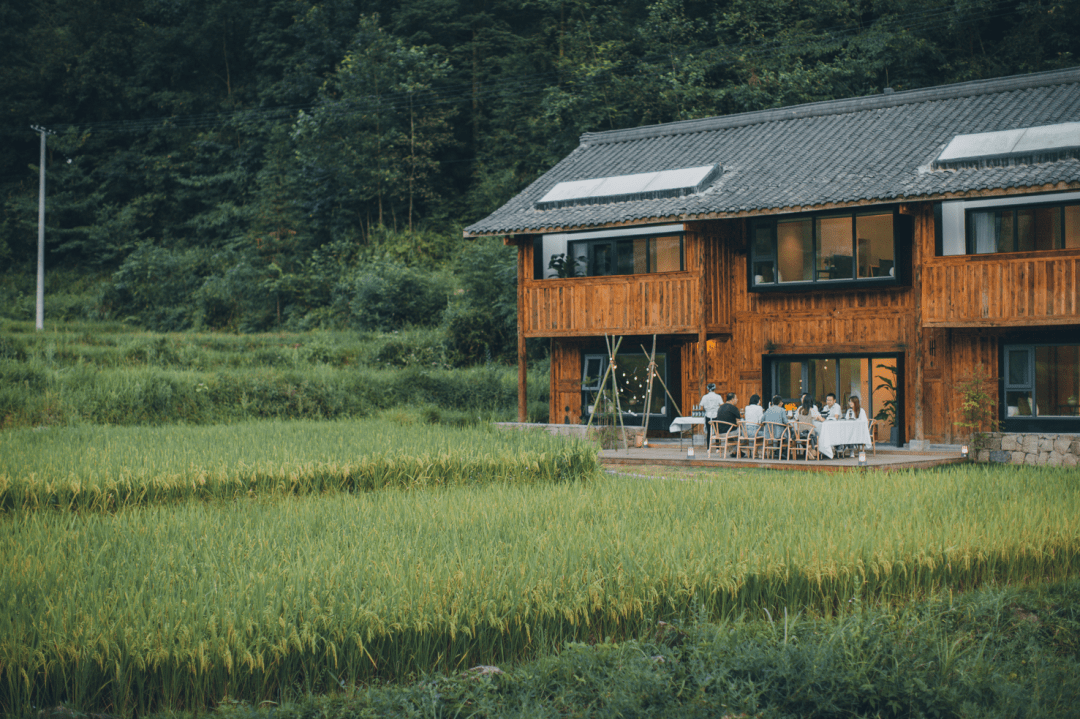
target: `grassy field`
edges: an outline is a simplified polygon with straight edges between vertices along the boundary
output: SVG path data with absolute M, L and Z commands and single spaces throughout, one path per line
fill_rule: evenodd
M 331 695 L 314 695 L 272 707 L 273 719 L 356 719 L 362 717 L 580 719 L 619 717 L 658 717 L 714 719 L 720 717 L 911 719 L 915 717 L 1073 718 L 1080 700 L 1080 581 L 1030 587 L 994 587 L 959 595 L 946 593 L 899 607 L 871 605 L 836 617 L 808 617 L 799 613 L 674 626 L 659 624 L 623 643 L 569 643 L 562 652 L 496 672 L 479 668 L 451 674 L 428 675 L 411 682 L 351 687 Z M 271 712 L 242 703 L 221 708 L 217 715 L 229 719 L 265 719 Z
M 517 415 L 517 367 L 493 364 L 452 368 L 446 363 L 443 335 L 431 329 L 388 333 L 327 332 L 236 335 L 217 333 L 150 333 L 108 323 L 67 323 L 36 333 L 31 324 L 8 321 L 0 329 L 0 428 L 94 424 L 126 425 L 209 424 L 257 419 L 325 419 L 366 417 L 402 407 L 428 422 L 461 425 L 496 419 L 513 420 Z M 546 364 L 529 371 L 529 415 L 532 421 L 547 421 L 548 386 Z
M 461 428 L 401 423 L 384 419 L 322 421 L 249 422 L 213 427 L 116 427 L 82 426 L 41 430 L 13 430 L 0 434 L 0 511 L 58 508 L 69 510 L 114 511 L 122 507 L 177 502 L 188 499 L 220 499 L 365 491 L 394 487 L 407 489 L 487 483 L 542 483 L 592 478 L 599 469 L 595 448 L 587 443 L 561 440 L 539 432 L 504 432 L 487 425 Z
M 343 493 L 124 509 L 114 514 L 24 510 L 7 515 L 0 550 L 0 711 L 19 711 L 64 700 L 124 713 L 211 705 L 224 696 L 278 700 L 292 691 L 324 691 L 359 680 L 404 678 L 427 671 L 458 671 L 477 664 L 515 662 L 555 651 L 568 642 L 631 638 L 661 620 L 718 619 L 790 610 L 826 617 L 859 605 L 902 604 L 941 590 L 965 590 L 990 582 L 1061 581 L 1080 571 L 1080 493 L 1075 472 L 965 467 L 871 478 L 857 473 L 827 476 L 752 471 L 699 482 L 669 482 L 608 477 L 586 482 L 454 486 L 415 492 Z
M 142 333 L 117 326 L 67 324 L 42 333 L 10 321 L 0 328 L 0 714 L 71 719 L 77 710 L 127 717 L 215 708 L 242 717 L 265 700 L 283 717 L 442 716 L 1067 716 L 1078 700 L 1080 531 L 1080 475 L 1065 470 L 965 465 L 924 472 L 813 474 L 753 470 L 601 472 L 593 445 L 532 433 L 498 432 L 487 425 L 516 415 L 516 370 L 506 367 L 448 368 L 438 333 L 249 335 Z M 529 371 L 532 419 L 546 419 L 546 367 Z M 970 602 L 959 594 L 989 585 L 1000 589 Z M 508 674 L 471 673 L 470 666 L 499 664 Z

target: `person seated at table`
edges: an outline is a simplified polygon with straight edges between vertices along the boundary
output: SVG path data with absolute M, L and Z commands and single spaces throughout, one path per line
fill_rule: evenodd
M 842 411 L 840 406 L 836 401 L 836 397 L 834 393 L 828 393 L 826 396 L 825 405 L 820 412 L 825 420 L 837 420 L 841 418 Z
M 818 421 L 821 416 L 808 395 L 803 395 L 802 405 L 797 409 L 795 417 L 796 421 L 796 430 L 800 438 L 805 438 L 810 437 L 812 441 L 816 439 L 817 434 L 815 421 Z
M 783 398 L 779 395 L 774 395 L 770 402 L 770 407 L 762 414 L 761 423 L 772 422 L 783 424 L 787 422 L 786 412 L 783 407 Z
M 704 413 L 705 422 L 704 427 L 705 443 L 707 448 L 709 446 L 711 427 L 711 422 L 717 418 L 717 414 L 723 402 L 719 394 L 715 393 L 716 387 L 716 383 L 709 383 L 707 386 L 707 393 L 701 398 L 700 405 Z
M 868 419 L 866 413 L 861 407 L 860 400 L 857 395 L 852 395 L 849 399 L 848 404 L 848 408 L 845 414 L 845 419 L 853 420 L 858 419 L 868 423 Z
M 726 433 L 736 429 L 741 418 L 737 405 L 738 398 L 735 392 L 728 392 L 725 396 L 725 402 L 719 406 L 715 418 L 719 424 L 718 425 L 721 432 Z
M 849 420 L 860 420 L 868 425 L 868 419 L 866 413 L 861 407 L 858 395 L 851 395 L 848 401 L 848 408 L 844 414 L 844 419 Z M 861 449 L 863 445 L 855 444 L 843 444 L 833 446 L 837 456 L 849 455 L 853 455 Z
M 747 430 L 748 436 L 754 436 L 757 428 L 761 421 L 764 410 L 760 403 L 760 396 L 754 393 L 750 399 L 749 403 L 744 410 L 744 419 Z
M 763 437 L 767 444 L 770 440 L 779 438 L 784 429 L 775 426 L 765 427 L 764 424 L 769 422 L 781 425 L 787 425 L 787 414 L 783 407 L 783 398 L 779 395 L 774 395 L 770 401 L 770 406 L 764 413 L 761 420 L 762 424 L 760 436 Z
M 721 404 L 716 412 L 715 419 L 717 430 L 720 435 L 730 435 L 729 440 L 735 437 L 741 416 L 737 406 L 737 395 L 733 392 L 728 392 L 725 396 L 725 401 Z M 706 418 L 706 429 L 711 431 L 712 424 L 714 420 Z M 707 437 L 712 435 L 707 433 Z

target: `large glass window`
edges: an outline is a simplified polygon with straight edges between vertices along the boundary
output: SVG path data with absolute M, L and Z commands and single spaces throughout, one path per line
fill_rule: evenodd
M 759 220 L 753 225 L 751 248 L 751 286 L 757 290 L 780 289 L 785 285 L 822 282 L 833 283 L 840 281 L 853 282 L 896 283 L 897 234 L 898 222 L 895 212 L 871 212 L 838 214 L 834 213 L 775 220 Z
M 1011 252 L 1025 252 L 1080 248 L 1080 204 L 1065 205 L 1043 205 L 1027 207 L 969 210 L 966 217 L 967 239 L 967 253 L 972 254 L 981 254 Z
M 803 220 L 783 221 L 776 224 L 776 250 L 779 266 L 778 282 L 800 282 L 813 280 L 813 231 L 812 222 L 808 219 Z
M 568 256 L 575 262 L 575 273 L 557 276 L 600 276 L 637 274 L 678 271 L 682 270 L 682 235 L 678 236 L 573 241 L 568 243 Z M 554 261 L 555 267 L 548 266 L 553 270 L 558 270 L 558 261 Z
M 807 393 L 820 405 L 825 404 L 826 394 L 833 394 L 844 410 L 850 397 L 857 396 L 868 417 L 877 420 L 880 441 L 893 437 L 893 428 L 898 427 L 899 387 L 898 363 L 894 357 L 841 357 L 819 356 L 796 359 L 776 357 L 771 362 L 773 391 L 787 402 L 798 402 L 803 392 Z
M 1005 418 L 1040 417 L 1080 417 L 1080 344 L 1042 345 L 1009 345 L 1005 347 Z
M 574 233 L 563 233 L 539 236 L 534 243 L 534 279 L 627 275 L 664 272 L 678 272 L 685 269 L 682 225 L 668 225 L 651 228 Z

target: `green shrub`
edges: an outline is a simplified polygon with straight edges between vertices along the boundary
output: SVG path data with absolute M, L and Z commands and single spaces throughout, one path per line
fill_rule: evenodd
M 352 277 L 345 280 L 339 288 L 340 303 L 347 298 L 350 326 L 362 329 L 384 331 L 398 330 L 408 326 L 429 326 L 438 323 L 450 291 L 450 282 L 444 273 L 411 267 L 395 261 L 379 260 L 358 269 Z
M 513 248 L 504 247 L 499 238 L 480 238 L 466 246 L 455 262 L 454 273 L 460 285 L 444 314 L 443 323 L 446 328 L 449 357 L 454 364 L 461 365 L 490 360 L 509 361 L 516 359 L 517 345 L 516 254 Z
M 98 302 L 104 316 L 133 321 L 149 329 L 164 331 L 182 330 L 191 327 L 194 321 L 194 312 L 187 300 L 202 283 L 202 278 L 207 274 L 205 253 L 197 250 L 172 250 L 147 243 L 142 245 L 129 255 L 114 274 L 111 281 L 103 287 Z

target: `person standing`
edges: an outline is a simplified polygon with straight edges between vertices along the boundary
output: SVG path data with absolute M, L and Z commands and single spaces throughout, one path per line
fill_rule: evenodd
M 708 448 L 710 439 L 711 421 L 717 418 L 718 411 L 723 403 L 722 399 L 715 391 L 716 387 L 715 383 L 708 383 L 707 388 L 708 392 L 704 395 L 699 403 L 704 411 L 705 422 L 704 431 L 706 448 Z

